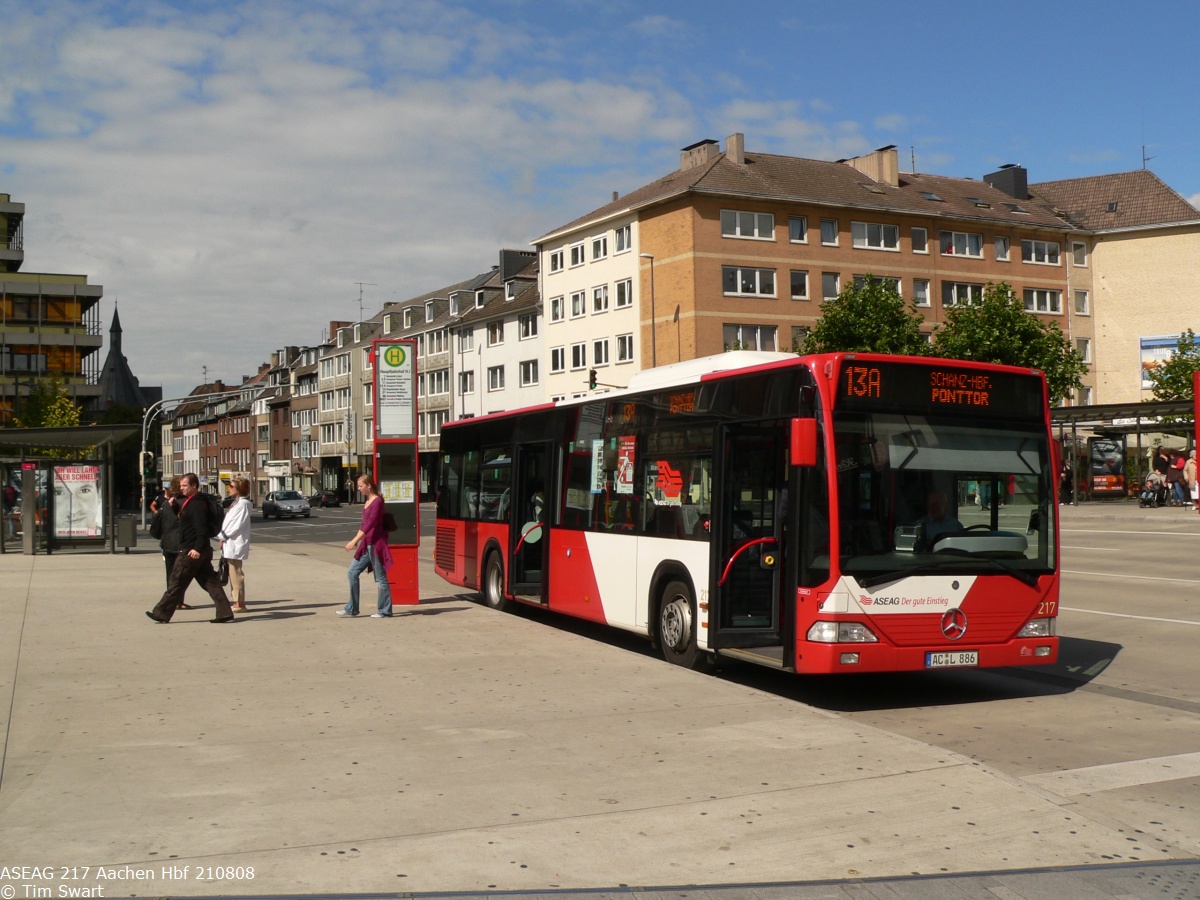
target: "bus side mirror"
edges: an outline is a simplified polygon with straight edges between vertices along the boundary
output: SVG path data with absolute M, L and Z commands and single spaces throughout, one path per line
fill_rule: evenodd
M 793 466 L 811 467 L 817 465 L 817 422 L 815 418 L 793 418 L 790 423 L 790 459 Z

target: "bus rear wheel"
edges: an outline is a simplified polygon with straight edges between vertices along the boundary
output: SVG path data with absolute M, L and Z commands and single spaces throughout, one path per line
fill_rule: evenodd
M 493 551 L 488 557 L 485 565 L 483 581 L 482 599 L 487 606 L 503 612 L 509 604 L 504 591 L 504 569 L 501 555 Z
M 708 667 L 708 655 L 698 648 L 696 634 L 696 609 L 690 588 L 681 580 L 670 581 L 663 592 L 658 612 L 658 638 L 664 658 L 670 663 L 695 670 L 702 670 Z

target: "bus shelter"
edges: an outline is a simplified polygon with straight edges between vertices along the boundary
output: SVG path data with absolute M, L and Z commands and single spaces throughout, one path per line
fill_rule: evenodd
M 5 500 L 3 526 L 0 530 L 0 553 L 15 550 L 18 544 L 24 554 L 49 553 L 63 546 L 106 546 L 114 554 L 119 546 L 113 473 L 113 445 L 141 432 L 137 424 L 45 428 L 0 428 L 0 485 L 12 502 Z
M 1083 499 L 1134 496 L 1148 473 L 1148 451 L 1160 443 L 1172 443 L 1187 449 L 1193 446 L 1195 431 L 1194 406 L 1192 400 L 1183 400 L 1051 408 L 1050 415 L 1052 426 L 1057 432 L 1065 457 L 1071 458 L 1074 474 L 1070 500 L 1073 505 Z M 1121 478 L 1119 491 L 1111 479 L 1119 466 Z

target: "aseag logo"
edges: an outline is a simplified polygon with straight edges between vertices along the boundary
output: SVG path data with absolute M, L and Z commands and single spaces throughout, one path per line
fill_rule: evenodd
M 384 352 L 383 357 L 384 363 L 390 367 L 395 368 L 403 366 L 406 361 L 406 349 L 400 346 L 390 346 Z

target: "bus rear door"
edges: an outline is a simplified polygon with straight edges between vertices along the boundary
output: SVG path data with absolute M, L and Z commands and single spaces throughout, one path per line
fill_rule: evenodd
M 549 560 L 549 503 L 553 486 L 550 470 L 553 444 L 547 442 L 518 445 L 516 449 L 512 501 L 509 511 L 510 559 L 509 583 L 512 594 L 523 600 L 546 604 Z

